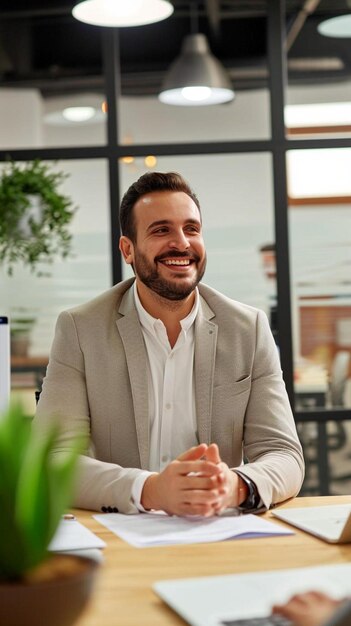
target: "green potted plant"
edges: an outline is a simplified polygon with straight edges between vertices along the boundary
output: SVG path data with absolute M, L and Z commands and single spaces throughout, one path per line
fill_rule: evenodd
M 75 467 L 82 442 L 77 442 L 74 448 L 58 460 L 51 454 L 58 434 L 56 426 L 41 436 L 32 429 L 30 420 L 26 417 L 20 404 L 11 406 L 0 418 L 0 592 L 0 623 L 9 626 L 41 626 L 46 623 L 52 626 L 68 626 L 73 623 L 88 600 L 96 570 L 96 561 L 66 554 L 49 554 L 48 547 L 69 500 L 73 486 Z
M 8 274 L 12 275 L 15 264 L 21 262 L 39 275 L 38 264 L 42 262 L 52 263 L 56 256 L 67 257 L 71 250 L 71 235 L 68 229 L 76 209 L 70 198 L 60 193 L 59 186 L 67 176 L 62 172 L 57 171 L 50 165 L 37 160 L 25 164 L 21 164 L 11 161 L 5 165 L 0 178 L 0 263 L 5 266 Z

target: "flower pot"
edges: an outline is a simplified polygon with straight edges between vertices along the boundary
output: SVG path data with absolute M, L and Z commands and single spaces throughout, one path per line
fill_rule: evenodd
M 27 357 L 28 355 L 29 349 L 31 342 L 29 335 L 23 334 L 18 333 L 18 334 L 11 335 L 10 345 L 11 347 L 11 355 L 19 357 Z
M 71 626 L 79 616 L 86 605 L 91 593 L 98 565 L 97 561 L 73 555 L 58 554 L 52 556 L 23 580 L 18 582 L 0 582 L 0 624 L 5 626 Z

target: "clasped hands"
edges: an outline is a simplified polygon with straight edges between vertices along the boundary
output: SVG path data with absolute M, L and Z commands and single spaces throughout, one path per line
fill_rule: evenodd
M 190 449 L 169 464 L 162 472 L 149 476 L 145 482 L 141 496 L 141 504 L 146 509 L 162 510 L 171 515 L 186 516 L 195 515 L 205 517 L 217 515 L 226 508 L 238 506 L 246 497 L 247 487 L 240 477 L 227 466 L 220 458 L 218 447 L 215 443 L 209 445 L 201 444 Z

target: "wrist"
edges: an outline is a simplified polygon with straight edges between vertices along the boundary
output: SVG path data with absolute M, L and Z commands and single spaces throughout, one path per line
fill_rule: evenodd
M 260 501 L 260 497 L 256 486 L 254 482 L 249 478 L 238 471 L 236 471 L 237 474 L 242 481 L 246 484 L 248 491 L 247 496 L 244 500 L 239 503 L 239 507 L 243 510 L 253 510 L 257 508 Z
M 237 506 L 242 504 L 245 500 L 246 501 L 249 495 L 249 488 L 247 484 L 242 478 L 242 477 L 238 475 L 238 480 L 237 501 Z
M 153 474 L 147 478 L 145 482 L 141 493 L 140 502 L 142 506 L 145 510 L 152 510 L 150 509 L 159 510 L 160 508 L 157 502 L 157 489 L 156 489 L 158 474 Z

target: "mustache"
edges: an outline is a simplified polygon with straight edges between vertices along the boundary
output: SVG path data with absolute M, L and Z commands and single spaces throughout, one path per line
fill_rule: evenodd
M 166 252 L 154 258 L 156 262 L 171 258 L 187 258 L 196 262 L 197 262 L 201 261 L 199 255 L 192 253 L 185 251 L 187 252 L 182 252 L 174 250 L 170 250 L 172 251 Z

